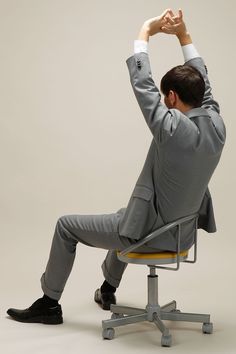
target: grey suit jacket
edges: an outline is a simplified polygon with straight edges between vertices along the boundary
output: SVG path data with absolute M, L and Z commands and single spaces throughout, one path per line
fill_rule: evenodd
M 213 98 L 206 68 L 202 59 L 198 58 L 190 60 L 185 64 L 193 66 L 201 72 L 205 80 L 206 88 L 202 107 L 193 109 L 184 114 L 175 109 L 168 109 L 161 101 L 160 93 L 152 78 L 148 54 L 143 52 L 134 55 L 126 60 L 129 71 L 132 87 L 147 124 L 151 131 L 153 138 L 142 170 L 126 208 L 122 208 L 118 211 L 120 215 L 119 230 L 120 235 L 133 239 L 139 239 L 146 235 L 156 228 L 160 227 L 169 222 L 194 213 L 199 213 L 198 227 L 210 232 L 215 232 L 216 228 L 211 197 L 208 186 L 211 177 L 219 161 L 225 140 L 225 127 L 222 119 L 219 114 L 219 105 Z M 167 232 L 155 240 L 149 242 L 148 246 L 166 250 L 176 250 L 176 230 Z M 193 221 L 183 227 L 182 232 L 181 249 L 189 249 L 193 242 Z

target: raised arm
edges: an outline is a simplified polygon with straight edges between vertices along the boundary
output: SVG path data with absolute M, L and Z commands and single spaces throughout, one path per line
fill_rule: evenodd
M 220 109 L 218 103 L 214 100 L 211 87 L 207 73 L 207 69 L 205 64 L 203 60 L 198 53 L 194 46 L 193 46 L 191 37 L 186 27 L 185 23 L 183 19 L 183 15 L 182 10 L 179 10 L 179 14 L 175 16 L 171 9 L 165 17 L 166 23 L 162 26 L 161 30 L 165 33 L 170 34 L 175 34 L 178 39 L 180 44 L 182 47 L 186 65 L 189 65 L 194 67 L 200 71 L 204 79 L 205 83 L 205 92 L 203 100 L 202 107 L 206 109 L 211 109 L 219 113 Z
M 145 45 L 149 41 L 149 37 L 160 32 L 162 32 L 161 27 L 167 23 L 165 17 L 170 10 L 164 11 L 162 15 L 155 17 L 144 22 L 139 33 L 138 42 L 140 50 L 136 51 L 134 55 L 127 59 L 127 63 L 130 75 L 130 79 L 132 86 L 134 92 L 145 119 L 157 143 L 163 143 L 168 137 L 172 135 L 178 124 L 181 113 L 176 110 L 169 110 L 165 105 L 161 103 L 161 96 L 158 88 L 153 80 L 148 56 Z

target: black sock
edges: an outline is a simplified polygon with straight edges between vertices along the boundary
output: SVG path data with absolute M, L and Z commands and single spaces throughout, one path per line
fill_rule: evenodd
M 105 280 L 102 285 L 100 289 L 101 289 L 101 293 L 107 293 L 105 292 L 111 293 L 115 293 L 116 291 L 116 287 L 114 287 L 111 285 Z
M 56 306 L 58 305 L 58 301 L 49 297 L 48 296 L 44 294 L 43 298 L 42 296 L 43 303 L 44 303 L 46 307 L 51 307 Z

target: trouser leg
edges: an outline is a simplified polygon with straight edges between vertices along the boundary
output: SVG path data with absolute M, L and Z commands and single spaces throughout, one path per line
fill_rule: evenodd
M 121 261 L 117 258 L 117 251 L 115 250 L 109 250 L 105 259 L 102 265 L 102 269 L 104 277 L 108 283 L 117 288 L 119 285 L 123 274 L 128 264 Z
M 51 248 L 49 258 L 45 272 L 41 278 L 42 289 L 45 294 L 54 299 L 59 300 L 61 296 L 70 273 L 74 262 L 76 251 L 76 247 L 78 242 L 94 247 L 110 250 L 102 266 L 105 278 L 110 284 L 117 287 L 127 265 L 117 259 L 115 250 L 120 250 L 130 245 L 129 241 L 126 237 L 119 236 L 118 229 L 119 218 L 116 212 L 112 214 L 98 215 L 70 215 L 61 217 L 57 222 Z

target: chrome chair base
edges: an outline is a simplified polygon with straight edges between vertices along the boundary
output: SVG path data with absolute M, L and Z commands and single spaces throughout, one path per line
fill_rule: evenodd
M 161 307 L 158 302 L 158 276 L 153 274 L 157 270 L 150 267 L 150 273 L 148 276 L 148 303 L 145 309 L 115 305 L 111 305 L 111 310 L 112 314 L 111 319 L 105 320 L 102 321 L 103 333 L 103 339 L 113 339 L 115 334 L 114 327 L 145 321 L 154 322 L 157 327 L 162 333 L 161 342 L 161 346 L 170 347 L 172 344 L 172 337 L 169 330 L 164 324 L 163 320 L 175 321 L 198 322 L 202 323 L 202 333 L 212 334 L 213 330 L 213 325 L 210 321 L 210 315 L 208 314 L 185 313 L 178 310 L 177 307 L 176 301 L 172 301 Z

